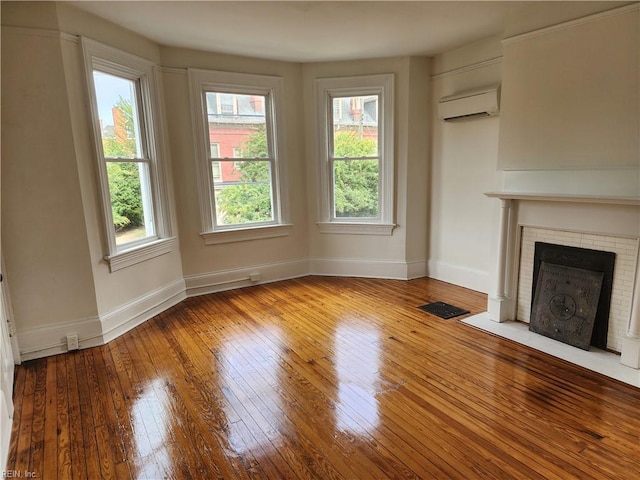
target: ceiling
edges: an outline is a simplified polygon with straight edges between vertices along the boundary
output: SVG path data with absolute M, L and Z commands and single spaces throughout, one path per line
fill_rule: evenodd
M 508 16 L 527 2 L 477 1 L 286 1 L 282 2 L 268 1 L 115 1 L 108 2 L 78 1 L 70 3 L 81 9 L 118 24 L 160 44 L 216 52 L 295 62 L 310 62 L 410 55 L 434 55 L 476 40 L 503 33 Z

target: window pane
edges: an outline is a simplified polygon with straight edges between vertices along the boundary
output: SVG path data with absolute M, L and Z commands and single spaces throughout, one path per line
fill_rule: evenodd
M 333 99 L 333 133 L 334 137 L 333 152 L 333 157 L 349 157 L 378 156 L 378 95 L 369 95 L 368 96 L 338 97 Z
M 103 148 L 105 157 L 116 158 L 143 158 L 141 144 L 140 127 L 138 123 L 136 87 L 136 82 L 123 78 L 96 71 L 93 74 Z
M 249 158 L 268 157 L 269 149 L 267 141 L 265 107 L 267 97 L 260 95 L 231 94 L 212 92 L 206 92 L 206 99 L 209 134 L 209 142 L 219 144 L 218 158 Z
M 379 162 L 377 158 L 369 160 L 334 160 L 333 165 L 334 193 L 334 218 L 370 218 L 378 216 L 378 192 Z
M 274 221 L 273 213 L 271 181 L 271 163 L 267 161 L 213 161 L 212 166 L 216 208 L 216 216 L 218 225 L 233 225 L 257 222 Z M 215 172 L 220 172 L 219 178 L 215 177 Z
M 213 162 L 212 165 L 212 173 L 214 181 L 214 182 L 218 182 L 221 181 L 221 169 L 220 162 Z
M 210 158 L 219 158 L 219 145 L 216 143 L 210 143 Z
M 113 219 L 117 245 L 144 238 L 154 235 L 153 226 L 150 221 L 150 197 L 146 183 L 143 179 L 148 178 L 145 164 L 134 162 L 107 162 L 107 169 Z

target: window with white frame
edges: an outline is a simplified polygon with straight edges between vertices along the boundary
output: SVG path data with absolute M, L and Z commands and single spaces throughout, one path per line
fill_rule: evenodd
M 190 69 L 189 73 L 190 79 L 194 120 L 196 127 L 199 187 L 201 205 L 202 233 L 206 243 L 220 243 L 230 241 L 286 235 L 287 227 L 281 188 L 283 174 L 282 141 L 280 132 L 283 94 L 281 78 L 253 75 Z M 214 143 L 218 145 L 216 150 L 207 147 Z
M 83 46 L 93 121 L 96 153 L 105 227 L 109 252 L 105 256 L 112 271 L 125 267 L 170 251 L 172 246 L 168 224 L 168 210 L 161 163 L 161 145 L 159 136 L 159 105 L 154 66 L 152 62 L 87 39 L 83 39 Z
M 319 226 L 321 231 L 328 233 L 391 234 L 393 229 L 394 191 L 393 74 L 317 79 L 316 84 L 320 150 L 319 169 L 321 189 Z

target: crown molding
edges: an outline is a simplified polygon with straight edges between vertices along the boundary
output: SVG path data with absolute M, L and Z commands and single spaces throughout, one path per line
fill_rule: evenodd
M 502 40 L 503 46 L 537 37 L 546 35 L 569 29 L 621 15 L 640 10 L 640 3 L 634 3 L 625 6 L 590 15 L 573 20 L 546 27 L 528 32 L 508 37 Z

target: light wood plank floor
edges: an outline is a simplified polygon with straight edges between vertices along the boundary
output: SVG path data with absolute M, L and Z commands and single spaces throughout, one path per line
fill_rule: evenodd
M 485 310 L 486 296 L 434 280 L 399 281 L 320 277 L 310 277 L 188 299 L 106 346 L 24 363 L 16 370 L 15 393 L 16 410 L 8 470 L 48 479 L 150 478 L 385 479 L 391 478 L 454 479 L 637 479 L 640 471 L 640 390 L 462 324 L 456 319 L 444 320 L 418 310 L 418 306 L 438 299 L 477 312 Z

